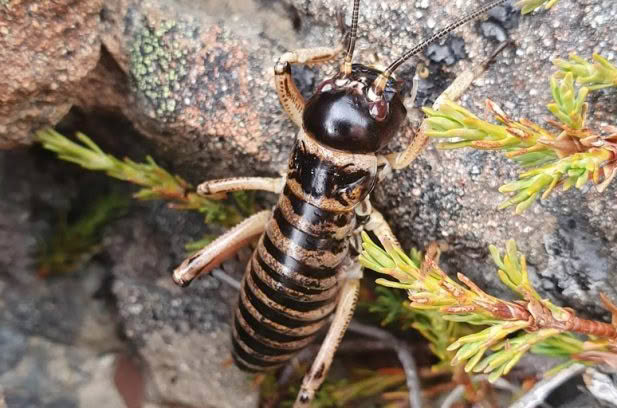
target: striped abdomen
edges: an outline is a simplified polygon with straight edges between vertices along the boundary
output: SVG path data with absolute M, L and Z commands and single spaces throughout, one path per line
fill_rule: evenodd
M 259 371 L 281 365 L 311 342 L 335 308 L 339 286 L 339 274 L 348 254 L 349 237 L 355 226 L 355 214 L 353 209 L 368 193 L 374 182 L 371 171 L 357 169 L 358 155 L 347 155 L 348 163 L 329 160 L 322 147 L 301 132 L 291 159 L 286 185 L 263 235 L 247 266 L 237 307 L 235 311 L 232 337 L 234 361 L 242 370 Z

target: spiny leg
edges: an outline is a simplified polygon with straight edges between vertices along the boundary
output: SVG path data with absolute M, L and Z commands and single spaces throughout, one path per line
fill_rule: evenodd
M 348 272 L 348 278 L 345 282 L 341 290 L 336 311 L 332 322 L 319 351 L 310 369 L 306 374 L 294 405 L 294 408 L 301 408 L 310 406 L 316 391 L 323 382 L 326 377 L 332 362 L 334 354 L 338 348 L 341 341 L 353 315 L 357 301 L 360 284 L 358 277 L 361 277 L 361 265 L 354 260 Z
M 200 274 L 209 272 L 240 249 L 249 243 L 251 240 L 260 235 L 265 231 L 266 224 L 271 216 L 271 210 L 264 210 L 253 215 L 231 229 L 222 235 L 192 256 L 187 259 L 173 271 L 173 279 L 175 283 L 181 286 L 186 286 Z
M 293 122 L 300 127 L 302 126 L 302 116 L 305 104 L 304 99 L 294 83 L 291 71 L 291 64 L 319 64 L 327 62 L 333 59 L 345 49 L 345 59 L 340 72 L 346 77 L 350 75 L 352 58 L 355 45 L 358 19 L 359 0 L 354 0 L 352 19 L 352 27 L 349 33 L 343 33 L 343 40 L 338 47 L 319 47 L 307 49 L 300 49 L 295 51 L 287 52 L 280 57 L 276 63 L 274 69 L 276 90 L 281 104 Z M 337 12 L 337 17 L 342 30 L 345 31 L 345 25 L 343 20 L 338 18 L 342 15 Z
M 381 213 L 377 210 L 371 207 L 369 217 L 368 215 L 368 220 L 364 226 L 365 230 L 373 232 L 379 239 L 384 246 L 389 244 L 401 247 L 390 226 Z M 371 205 L 367 198 L 363 204 L 364 205 Z
M 442 103 L 447 100 L 455 101 L 460 98 L 467 89 L 471 86 L 472 82 L 482 74 L 488 67 L 493 60 L 510 42 L 504 42 L 498 46 L 491 56 L 481 63 L 465 71 L 458 75 L 452 83 L 437 99 L 431 108 L 438 110 Z M 396 152 L 383 156 L 391 169 L 402 169 L 410 165 L 419 155 L 424 149 L 428 143 L 428 136 L 425 134 L 428 129 L 428 123 L 424 120 L 418 132 L 405 150 L 400 152 Z M 414 87 L 417 87 L 416 82 L 418 80 L 414 77 Z M 389 172 L 387 167 L 384 171 Z M 413 99 L 410 104 L 413 104 Z
M 229 192 L 251 190 L 267 191 L 280 194 L 283 189 L 285 181 L 284 177 L 273 178 L 261 177 L 238 177 L 234 178 L 217 179 L 204 182 L 198 186 L 197 193 L 204 196 L 221 195 Z
M 307 49 L 301 49 L 294 51 L 287 52 L 280 57 L 276 63 L 274 69 L 276 89 L 281 104 L 283 108 L 295 124 L 300 127 L 302 126 L 302 115 L 305 103 L 304 99 L 294 82 L 291 71 L 291 64 L 318 64 L 327 62 L 333 59 L 343 50 L 343 45 L 334 48 L 330 47 L 322 47 Z
M 415 360 L 405 345 L 392 337 L 397 353 L 405 371 L 407 385 L 410 391 L 409 398 L 409 407 L 421 407 L 422 403 L 420 395 L 420 387 Z M 367 197 L 360 207 L 365 207 L 361 212 L 368 213 L 368 219 L 363 228 L 374 233 L 386 249 L 393 246 L 401 247 L 390 226 L 380 212 L 370 206 L 370 202 Z

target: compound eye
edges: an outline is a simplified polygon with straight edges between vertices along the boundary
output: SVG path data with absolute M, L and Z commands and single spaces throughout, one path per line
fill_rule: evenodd
M 334 81 L 330 79 L 323 82 L 319 85 L 315 93 L 324 93 L 332 91 L 335 87 L 334 86 Z
M 389 105 L 384 98 L 380 98 L 380 99 L 374 102 L 369 102 L 369 111 L 371 115 L 376 121 L 380 122 L 384 121 L 387 117 L 389 112 Z

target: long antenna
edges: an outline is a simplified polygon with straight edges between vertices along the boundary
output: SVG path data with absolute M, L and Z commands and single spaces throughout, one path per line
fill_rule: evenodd
M 346 77 L 351 74 L 352 66 L 352 59 L 356 41 L 357 35 L 357 31 L 359 10 L 359 6 L 360 0 L 354 0 L 354 3 L 352 17 L 352 23 L 351 34 L 350 38 L 346 52 L 342 69 L 343 76 Z
M 510 0 L 498 0 L 490 3 L 475 10 L 443 28 L 433 35 L 415 46 L 406 52 L 387 67 L 379 77 L 375 81 L 373 85 L 374 92 L 378 95 L 382 94 L 388 79 L 397 68 L 411 57 L 416 55 L 432 43 L 448 34 L 457 28 L 475 19 L 487 11 Z

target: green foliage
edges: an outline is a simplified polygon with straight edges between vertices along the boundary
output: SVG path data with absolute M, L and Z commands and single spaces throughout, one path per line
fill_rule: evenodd
M 172 201 L 170 206 L 177 209 L 192 210 L 198 211 L 204 215 L 206 223 L 219 223 L 229 227 L 241 221 L 247 213 L 242 210 L 253 210 L 254 204 L 251 197 L 245 193 L 233 194 L 238 206 L 232 205 L 228 202 L 217 201 L 197 195 L 192 185 L 179 176 L 170 173 L 159 166 L 149 155 L 144 163 L 137 163 L 127 158 L 120 160 L 102 151 L 92 140 L 82 133 L 77 133 L 76 137 L 82 144 L 75 143 L 52 129 L 46 129 L 37 132 L 37 137 L 46 149 L 56 152 L 59 158 L 76 164 L 89 170 L 105 172 L 108 176 L 136 184 L 144 188 L 135 193 L 134 197 L 141 200 L 163 199 Z
M 598 185 L 598 190 L 603 191 L 617 173 L 617 129 L 607 129 L 613 134 L 601 135 L 586 126 L 588 105 L 585 101 L 590 91 L 611 86 L 617 86 L 617 68 L 599 55 L 594 55 L 594 63 L 590 63 L 571 53 L 569 61 L 555 60 L 555 64 L 562 69 L 550 79 L 553 102 L 546 106 L 558 121 L 549 121 L 559 132 L 549 131 L 528 120 L 515 121 L 509 118 L 496 103 L 488 100 L 487 107 L 500 124 L 492 124 L 482 120 L 456 103 L 447 100 L 438 110 L 426 108 L 428 128 L 426 133 L 429 137 L 449 140 L 438 144 L 440 149 L 456 149 L 466 147 L 484 150 L 503 150 L 506 156 L 518 162 L 521 166 L 530 169 L 520 174 L 519 180 L 505 184 L 498 191 L 513 195 L 499 205 L 500 209 L 516 205 L 516 213 L 521 213 L 528 208 L 539 198 L 545 199 L 559 185 L 565 191 L 573 187 L 582 188 L 589 180 Z M 577 89 L 574 82 L 586 85 Z
M 515 302 L 507 301 L 491 296 L 483 291 L 463 274 L 457 275 L 462 284 L 455 281 L 439 268 L 435 260 L 439 254 L 432 247 L 421 266 L 412 260 L 399 248 L 386 240 L 382 243 L 385 250 L 372 242 L 368 235 L 363 233 L 363 251 L 359 259 L 363 266 L 395 278 L 398 282 L 378 278 L 377 284 L 406 290 L 410 308 L 421 313 L 431 312 L 441 316 L 444 321 L 463 322 L 473 325 L 488 326 L 476 332 L 458 337 L 445 348 L 445 352 L 456 352 L 449 363 L 454 366 L 464 364 L 465 372 L 484 373 L 489 375 L 489 380 L 494 381 L 501 376 L 508 373 L 524 354 L 530 351 L 555 357 L 584 358 L 582 351 L 586 349 L 604 350 L 608 348 L 607 340 L 614 340 L 617 336 L 617 328 L 605 323 L 588 321 L 577 317 L 572 310 L 554 305 L 550 300 L 542 299 L 531 285 L 527 273 L 525 257 L 519 253 L 513 240 L 508 241 L 504 255 L 495 247 L 490 247 L 490 252 L 497 267 L 500 280 L 521 298 Z M 583 342 L 572 336 L 570 331 L 590 335 L 583 348 Z M 389 297 L 378 310 L 384 309 L 393 302 Z M 617 308 L 605 301 L 613 314 Z M 452 354 L 444 353 L 444 360 Z M 434 346 L 434 340 L 425 335 Z
M 527 14 L 532 12 L 543 5 L 545 9 L 549 9 L 556 4 L 560 0 L 521 0 L 516 3 L 517 7 L 521 8 L 521 14 Z
M 591 63 L 573 53 L 569 54 L 569 60 L 556 59 L 552 62 L 560 68 L 559 76 L 569 73 L 572 73 L 576 82 L 587 87 L 590 91 L 604 88 L 617 86 L 617 67 L 613 65 L 605 58 L 597 54 L 593 54 L 593 63 Z
M 100 234 L 103 227 L 108 224 L 115 218 L 123 215 L 128 207 L 129 203 L 125 196 L 112 194 L 100 198 L 84 210 L 82 215 L 73 222 L 68 223 L 65 213 L 60 219 L 54 230 L 53 236 L 47 241 L 41 242 L 37 256 L 38 272 L 39 277 L 47 277 L 53 275 L 70 273 L 86 262 L 99 251 L 100 243 Z
M 402 330 L 413 328 L 429 341 L 429 347 L 432 353 L 439 359 L 439 363 L 431 367 L 435 372 L 447 369 L 453 357 L 453 353 L 448 350 L 449 345 L 458 338 L 473 331 L 468 325 L 445 319 L 439 311 L 431 310 L 421 310 L 410 307 L 409 302 L 397 291 L 384 287 L 377 287 L 376 292 L 378 296 L 367 310 L 382 317 L 381 325 L 395 325 Z
M 404 385 L 406 380 L 404 372 L 396 369 L 392 370 L 354 370 L 352 376 L 353 380 L 348 379 L 334 380 L 327 379 L 316 393 L 314 401 L 310 405 L 311 408 L 337 408 L 353 406 L 358 406 L 351 404 L 360 400 L 377 396 L 385 391 Z M 280 405 L 283 408 L 291 408 L 300 387 L 296 386 L 289 387 L 288 393 L 285 399 Z
M 407 306 L 404 298 L 399 293 L 384 287 L 377 287 L 375 290 L 377 296 L 375 300 L 368 305 L 369 312 L 377 314 L 382 317 L 381 324 L 383 326 L 394 324 L 402 329 L 409 329 L 415 320 L 415 312 Z

